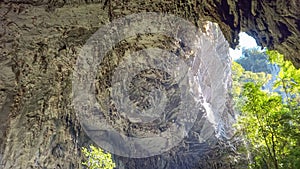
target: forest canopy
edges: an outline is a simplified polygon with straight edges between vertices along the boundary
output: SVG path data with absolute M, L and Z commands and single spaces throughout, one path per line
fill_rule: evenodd
M 284 60 L 282 55 L 276 51 L 268 51 L 260 53 L 254 49 L 250 49 L 245 52 L 245 56 L 233 63 L 232 67 L 233 85 L 233 93 L 235 109 L 238 115 L 238 119 L 235 126 L 243 141 L 243 148 L 240 148 L 240 153 L 246 153 L 249 166 L 249 168 L 266 169 L 296 169 L 300 168 L 300 105 L 300 71 L 293 66 L 291 62 Z M 274 81 L 272 90 L 263 90 L 263 87 L 272 76 L 267 68 L 270 64 L 275 64 L 279 66 L 280 70 Z

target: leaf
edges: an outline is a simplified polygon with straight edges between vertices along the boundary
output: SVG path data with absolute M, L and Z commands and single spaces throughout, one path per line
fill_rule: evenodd
M 260 89 L 262 84 L 261 79 L 267 75 L 260 74 L 256 74 L 252 72 L 246 71 L 240 77 L 235 79 L 240 81 L 233 84 L 243 89 L 240 94 L 235 96 L 234 100 L 240 100 L 241 113 L 240 113 L 235 127 L 244 134 L 244 136 L 248 145 L 248 152 L 250 152 L 254 162 L 252 166 L 255 168 L 264 168 L 267 164 L 268 168 L 275 168 L 275 166 L 279 166 L 279 168 L 287 168 L 296 169 L 300 168 L 300 161 L 299 157 L 300 153 L 300 91 L 300 71 L 294 68 L 290 61 L 284 61 L 283 56 L 276 51 L 267 51 L 271 62 L 280 65 L 279 79 L 275 83 L 274 88 L 280 88 L 290 98 L 282 102 L 283 98 L 277 93 L 268 93 Z M 246 83 L 246 81 L 250 81 L 252 83 Z M 249 55 L 246 57 L 250 58 L 252 56 Z
M 110 153 L 106 153 L 100 148 L 98 148 L 92 145 L 89 146 L 89 151 L 87 148 L 83 147 L 82 150 L 83 153 L 87 159 L 87 161 L 81 163 L 83 165 L 88 167 L 88 169 L 112 169 L 116 167 L 115 163 L 113 162 L 112 157 Z

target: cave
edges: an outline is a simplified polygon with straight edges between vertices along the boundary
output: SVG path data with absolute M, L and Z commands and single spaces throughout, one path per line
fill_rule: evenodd
M 118 168 L 181 168 L 235 168 L 234 164 L 223 155 L 234 154 L 234 145 L 230 145 L 230 139 L 233 135 L 231 125 L 235 117 L 232 109 L 230 96 L 226 91 L 230 89 L 230 59 L 228 55 L 229 47 L 235 48 L 239 42 L 238 34 L 243 31 L 255 38 L 259 46 L 277 50 L 293 63 L 295 67 L 300 68 L 299 46 L 300 42 L 300 9 L 296 0 L 286 1 L 281 0 L 271 1 L 254 0 L 250 1 L 219 0 L 159 1 L 79 0 L 5 0 L 0 2 L 0 49 L 1 53 L 0 62 L 0 168 L 10 169 L 27 168 L 81 168 L 82 155 L 80 148 L 95 142 L 85 129 L 95 127 L 88 122 L 82 123 L 74 110 L 74 84 L 73 71 L 96 61 L 86 59 L 83 65 L 78 64 L 78 56 L 87 42 L 98 43 L 96 39 L 89 39 L 109 22 L 117 25 L 121 20 L 124 24 L 133 19 L 125 16 L 138 18 L 143 22 L 142 13 L 150 12 L 152 16 L 162 20 L 168 15 L 181 18 L 172 22 L 168 35 L 175 35 L 170 37 L 152 33 L 145 28 L 141 28 L 143 34 L 125 38 L 114 47 L 101 44 L 101 49 L 95 49 L 99 54 L 103 48 L 108 48 L 108 57 L 104 57 L 101 68 L 94 77 L 83 77 L 76 80 L 91 80 L 86 78 L 95 78 L 97 90 L 93 90 L 97 96 L 93 101 L 98 100 L 102 106 L 107 102 L 101 98 L 109 98 L 110 87 L 114 87 L 114 82 L 122 81 L 122 76 L 114 76 L 115 69 L 120 65 L 130 67 L 131 64 L 120 64 L 120 54 L 125 56 L 132 52 L 142 51 L 149 47 L 157 47 L 170 51 L 172 56 L 183 59 L 187 66 L 182 66 L 180 70 L 168 63 L 170 69 L 167 74 L 156 68 L 147 68 L 128 82 L 132 95 L 128 101 L 136 103 L 138 108 L 146 111 L 152 107 L 160 110 L 159 102 L 167 98 L 172 98 L 166 107 L 169 113 L 162 115 L 147 116 L 147 121 L 151 121 L 150 125 L 140 124 L 140 118 L 119 118 L 123 113 L 114 111 L 116 103 L 104 108 L 110 113 L 102 115 L 111 120 L 110 124 L 116 126 L 117 130 L 131 136 L 145 137 L 142 131 L 147 130 L 153 135 L 157 132 L 163 132 L 176 121 L 173 115 L 180 102 L 190 101 L 176 97 L 189 89 L 194 89 L 197 100 L 203 99 L 199 93 L 205 96 L 207 103 L 201 102 L 197 110 L 201 116 L 192 116 L 186 121 L 193 120 L 193 124 L 188 127 L 193 132 L 179 146 L 171 147 L 160 155 L 137 158 L 122 156 L 120 152 L 116 152 L 115 158 Z M 184 19 L 182 26 L 189 26 L 190 22 L 201 34 L 212 46 L 201 46 L 207 49 L 211 47 L 215 52 L 198 54 L 206 59 L 197 59 L 197 49 L 190 48 L 192 40 L 199 36 L 191 33 L 184 37 L 173 27 L 179 19 Z M 188 67 L 192 63 L 191 77 L 196 74 L 201 79 L 189 87 L 184 83 L 174 83 L 173 75 L 180 77 Z M 108 45 L 114 38 L 105 39 L 113 33 L 124 35 L 111 25 L 112 30 L 106 28 L 107 34 L 100 34 Z M 157 65 L 167 61 L 153 58 L 144 53 L 140 53 Z M 153 88 L 167 91 L 165 97 L 153 92 L 144 92 Z M 200 117 L 206 114 L 208 118 L 223 121 L 218 125 Z M 164 21 L 150 19 L 153 25 L 146 21 L 145 25 L 156 27 L 155 23 Z M 148 96 L 143 102 L 138 99 L 146 95 L 153 95 L 157 100 L 151 100 Z M 154 130 L 150 130 L 152 123 L 160 127 Z M 120 68 L 117 72 L 121 74 L 127 72 Z M 214 66 L 216 62 L 222 66 L 218 69 Z M 84 110 L 94 111 L 93 106 Z M 161 51 L 154 51 L 155 54 L 162 55 Z M 218 98 L 217 91 L 224 93 Z M 116 92 L 122 88 L 115 85 Z M 153 86 L 138 86 L 145 83 Z M 197 140 L 197 144 L 188 143 Z M 196 88 L 201 85 L 201 92 Z M 119 122 L 126 125 L 118 126 Z M 209 117 L 210 106 L 212 110 Z M 85 96 L 86 92 L 79 95 Z M 134 60 L 129 57 L 128 61 Z

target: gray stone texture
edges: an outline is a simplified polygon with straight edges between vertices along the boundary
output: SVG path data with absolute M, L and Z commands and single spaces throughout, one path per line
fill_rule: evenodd
M 0 168 L 10 169 L 29 168 L 82 168 L 81 164 L 82 156 L 80 152 L 80 147 L 92 143 L 83 131 L 72 108 L 72 72 L 79 51 L 88 38 L 102 25 L 117 18 L 130 14 L 140 12 L 163 12 L 173 14 L 186 19 L 203 29 L 201 23 L 208 20 L 218 23 L 224 35 L 232 48 L 238 44 L 238 33 L 242 31 L 247 32 L 255 38 L 258 43 L 271 49 L 277 49 L 293 62 L 296 67 L 300 67 L 299 49 L 300 39 L 300 16 L 299 0 L 254 1 L 214 0 L 192 1 L 165 1 L 161 2 L 148 0 L 143 1 L 97 0 L 5 0 L 0 2 L 0 130 Z M 231 98 L 227 95 L 226 102 L 227 107 L 222 107 L 224 111 L 216 115 L 227 128 L 217 136 L 213 135 L 205 143 L 197 140 L 198 131 L 205 122 L 198 119 L 189 137 L 183 141 L 181 145 L 162 155 L 143 159 L 132 159 L 117 156 L 113 156 L 119 168 L 135 168 L 139 169 L 156 168 L 230 168 L 231 164 L 229 157 L 223 154 L 234 154 L 234 149 L 226 140 L 226 136 L 230 136 L 232 130 L 229 126 L 232 114 L 230 106 Z M 229 58 L 224 58 L 223 64 L 230 66 Z M 230 79 L 227 86 L 230 88 Z

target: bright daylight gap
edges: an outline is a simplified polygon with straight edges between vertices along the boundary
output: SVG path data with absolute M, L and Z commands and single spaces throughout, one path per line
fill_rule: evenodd
M 238 46 L 235 50 L 231 48 L 229 49 L 229 53 L 231 57 L 232 57 L 234 61 L 235 60 L 241 57 L 242 55 L 242 48 L 248 49 L 251 48 L 255 48 L 259 47 L 256 42 L 255 39 L 244 32 L 240 32 L 242 33 L 239 33 L 239 48 Z

